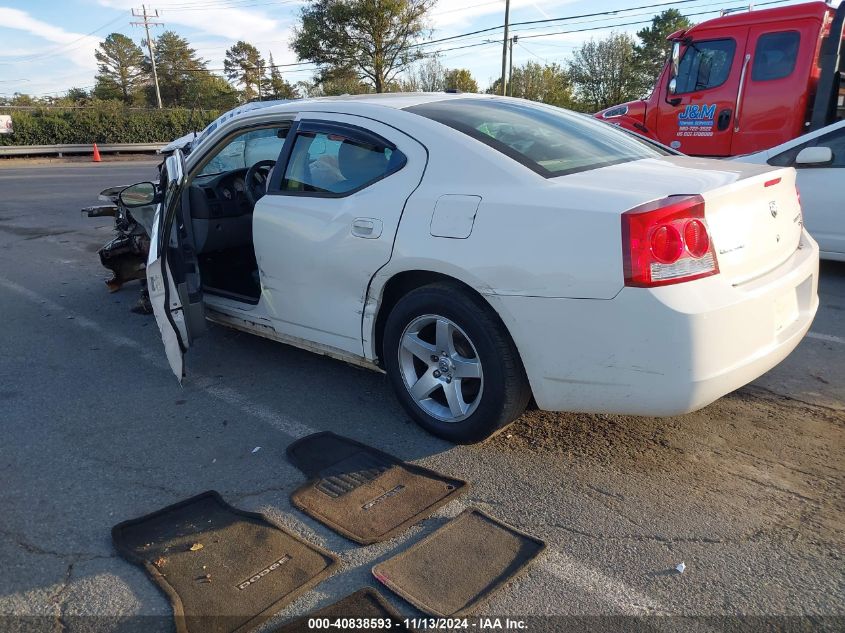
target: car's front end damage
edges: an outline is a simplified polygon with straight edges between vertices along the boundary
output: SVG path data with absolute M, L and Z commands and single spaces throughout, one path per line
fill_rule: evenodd
M 150 245 L 148 229 L 143 221 L 139 222 L 125 206 L 120 203 L 119 194 L 126 186 L 116 186 L 101 191 L 98 197 L 101 201 L 109 203 L 82 208 L 82 212 L 89 217 L 114 217 L 114 226 L 115 236 L 98 250 L 98 254 L 102 265 L 112 273 L 112 277 L 104 281 L 110 293 L 121 289 L 124 284 L 136 280 L 141 281 L 142 287 L 141 296 L 133 311 L 150 314 L 149 300 L 146 291 L 146 263 Z

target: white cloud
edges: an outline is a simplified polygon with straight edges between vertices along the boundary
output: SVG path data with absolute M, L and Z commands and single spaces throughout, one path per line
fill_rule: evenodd
M 32 50 L 26 54 L 33 55 L 22 63 L 35 61 L 54 52 L 61 53 L 61 57 L 70 61 L 75 65 L 84 68 L 94 70 L 96 65 L 93 53 L 100 41 L 97 37 L 66 31 L 59 27 L 34 18 L 27 12 L 12 8 L 0 7 L 0 26 L 6 28 L 25 32 L 58 45 L 45 47 L 41 50 Z M 5 55 L 13 55 L 13 52 L 6 52 Z
M 234 42 L 241 39 L 248 41 L 277 35 L 282 28 L 281 22 L 262 9 L 251 8 L 241 9 L 234 7 L 216 8 L 213 1 L 202 4 L 198 1 L 195 6 L 186 6 L 192 3 L 181 0 L 163 0 L 155 2 L 155 7 L 161 16 L 156 21 L 164 22 L 167 29 L 175 25 L 185 26 L 208 35 L 214 35 L 224 37 Z M 130 12 L 132 8 L 137 8 L 137 0 L 98 0 L 101 5 Z M 285 22 L 290 22 L 293 14 L 288 9 L 287 13 Z
M 446 29 L 450 27 L 464 27 L 473 24 L 475 18 L 486 16 L 499 16 L 498 24 L 504 23 L 504 4 L 501 0 L 493 1 L 478 0 L 474 3 L 470 0 L 439 0 L 432 14 L 432 24 L 437 29 Z M 550 18 L 549 12 L 578 0 L 558 0 L 554 2 L 541 2 L 537 0 L 511 0 L 510 21 L 516 21 L 515 16 L 519 13 L 522 19 L 533 19 L 530 14 L 536 14 L 536 19 Z

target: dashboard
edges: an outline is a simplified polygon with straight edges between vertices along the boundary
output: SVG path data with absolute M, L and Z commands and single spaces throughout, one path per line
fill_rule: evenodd
M 191 214 L 193 218 L 209 219 L 237 217 L 251 214 L 253 209 L 245 193 L 245 184 L 244 177 L 247 172 L 246 168 L 232 171 L 204 176 L 196 177 L 191 186 L 190 197 Z
M 190 203 L 190 212 L 195 244 L 199 254 L 239 247 L 250 244 L 252 240 L 252 218 L 253 206 L 249 201 L 245 193 L 245 177 L 247 168 L 195 177 L 188 191 Z

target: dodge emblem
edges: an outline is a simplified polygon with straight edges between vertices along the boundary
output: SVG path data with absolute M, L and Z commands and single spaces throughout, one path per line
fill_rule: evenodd
M 776 218 L 778 214 L 778 209 L 776 201 L 770 201 L 769 205 L 769 209 L 771 214 L 773 218 Z

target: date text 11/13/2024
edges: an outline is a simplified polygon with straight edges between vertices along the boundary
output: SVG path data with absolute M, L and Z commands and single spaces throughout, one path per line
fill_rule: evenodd
M 527 630 L 527 623 L 523 620 L 507 618 L 482 617 L 473 619 L 465 618 L 408 618 L 403 621 L 404 626 L 413 630 L 438 630 L 442 631 L 469 630 L 489 631 L 496 630 Z M 395 624 L 388 618 L 313 618 L 308 621 L 308 630 L 391 630 Z

